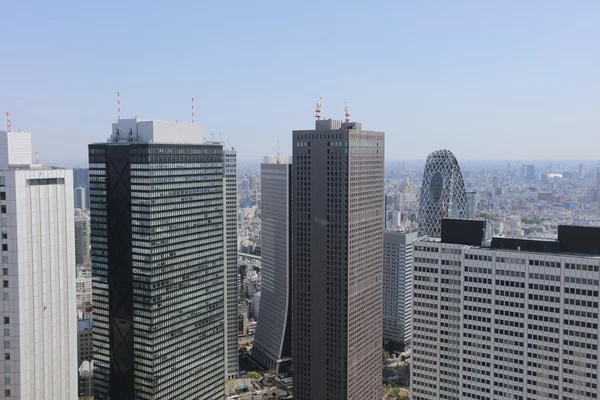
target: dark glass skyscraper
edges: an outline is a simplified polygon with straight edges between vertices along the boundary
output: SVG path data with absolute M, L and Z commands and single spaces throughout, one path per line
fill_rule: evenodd
M 279 373 L 290 369 L 292 352 L 291 343 L 291 275 L 290 266 L 291 244 L 291 164 L 266 163 L 261 165 L 261 235 L 262 243 L 261 256 L 262 266 L 260 312 L 256 329 L 252 355 L 256 360 L 264 366 Z
M 220 400 L 224 398 L 225 355 L 224 177 L 224 159 L 222 145 L 203 145 L 200 127 L 194 124 L 141 120 L 121 120 L 114 125 L 109 143 L 90 144 L 89 150 L 92 228 L 91 233 L 93 278 L 94 322 L 95 398 L 99 400 L 170 399 Z
M 293 131 L 293 183 L 292 276 L 294 398 L 298 400 L 381 400 L 383 234 L 384 212 L 384 132 L 363 131 L 360 123 L 323 120 L 316 122 L 316 130 Z

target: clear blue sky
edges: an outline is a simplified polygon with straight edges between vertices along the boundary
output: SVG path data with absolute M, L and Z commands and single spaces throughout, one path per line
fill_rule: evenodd
M 34 133 L 34 147 L 45 160 L 86 161 L 87 143 L 105 140 L 116 117 L 116 92 L 121 91 L 122 117 L 190 120 L 190 97 L 196 97 L 196 121 L 204 126 L 206 134 L 220 132 L 238 148 L 242 160 L 276 153 L 278 138 L 283 154 L 290 152 L 291 130 L 312 128 L 315 102 L 323 95 L 323 115 L 342 119 L 344 101 L 348 102 L 353 119 L 363 122 L 365 128 L 385 131 L 387 159 L 424 159 L 430 151 L 446 146 L 461 159 L 600 158 L 600 2 L 596 0 L 460 1 L 268 1 L 19 1 L 4 1 L 1 11 L 4 26 L 0 38 L 0 109 L 12 111 L 13 126 Z

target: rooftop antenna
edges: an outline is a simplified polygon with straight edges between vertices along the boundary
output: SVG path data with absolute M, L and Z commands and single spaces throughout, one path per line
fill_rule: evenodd
M 191 101 L 191 105 L 192 109 L 191 114 L 192 120 L 191 118 L 192 125 L 195 121 L 194 114 L 194 97 L 192 97 Z
M 38 164 L 40 163 L 39 158 L 39 152 L 35 152 L 36 158 L 35 163 Z
M 5 112 L 7 124 L 7 132 L 11 132 L 12 130 L 11 125 L 10 114 L 7 110 L 7 112 Z
M 279 139 L 277 142 L 277 154 L 276 163 L 279 164 L 280 164 L 280 158 Z
M 317 103 L 315 111 L 316 115 L 315 116 L 317 120 L 320 120 L 321 118 L 322 99 L 322 97 L 321 96 L 319 100 Z
M 117 96 L 118 108 L 118 121 L 120 121 L 120 92 L 117 92 Z
M 347 105 L 345 101 L 345 109 L 344 107 L 345 115 L 345 121 L 346 123 L 350 122 L 350 118 L 349 107 L 348 109 Z
M 211 132 L 211 142 L 214 142 L 214 132 Z

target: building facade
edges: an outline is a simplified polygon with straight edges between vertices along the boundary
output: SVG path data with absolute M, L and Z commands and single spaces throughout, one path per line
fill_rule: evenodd
M 490 241 L 483 237 L 484 221 L 456 220 L 443 228 L 442 238 L 422 238 L 414 242 L 414 288 L 411 381 L 412 399 L 417 400 L 450 399 L 556 399 L 569 400 L 596 399 L 598 395 L 598 314 L 598 298 L 600 259 L 600 228 L 588 227 L 560 226 L 557 240 L 532 240 L 495 237 Z
M 86 189 L 82 187 L 78 187 L 74 189 L 74 207 L 76 208 L 83 209 L 87 209 L 88 207 L 87 202 L 87 198 Z
M 452 152 L 448 150 L 439 150 L 430 154 L 427 158 L 422 183 L 418 214 L 419 236 L 441 236 L 441 222 L 443 218 L 467 218 L 468 212 L 468 202 L 462 173 L 459 164 Z
M 411 340 L 412 328 L 412 242 L 417 239 L 417 232 L 406 232 L 386 231 L 384 237 L 383 280 L 383 339 L 393 343 L 401 348 Z
M 82 318 L 78 320 L 77 333 L 78 359 L 78 367 L 81 367 L 86 360 L 90 364 L 93 359 L 93 338 L 92 317 L 87 318 Z M 89 395 L 93 394 L 93 378 L 86 376 L 80 370 L 78 381 L 78 390 L 79 396 Z
M 78 206 L 80 200 L 76 197 L 74 197 L 75 204 L 75 208 L 89 208 L 90 201 L 89 184 L 89 172 L 88 168 L 73 168 L 73 189 L 75 190 L 78 188 L 83 188 L 85 195 L 85 202 L 81 203 L 81 204 L 86 206 Z
M 7 399 L 29 399 L 33 400 L 77 398 L 77 363 L 75 273 L 74 219 L 72 178 L 72 170 L 45 167 L 39 162 L 31 163 L 31 137 L 29 133 L 17 132 L 0 132 L 0 203 L 1 259 L 3 274 L 2 314 L 4 334 L 4 356 L 0 361 L 0 369 L 4 375 L 0 380 L 0 395 Z
M 86 216 L 80 216 L 75 219 L 75 255 L 76 265 L 89 265 L 90 261 L 90 221 L 89 216 L 85 215 Z
M 94 341 L 94 391 L 96 400 L 145 399 L 184 399 L 221 400 L 224 396 L 225 366 L 225 299 L 226 291 L 224 235 L 224 158 L 222 145 L 203 145 L 201 128 L 195 124 L 161 121 L 144 121 L 136 119 L 120 119 L 113 127 L 109 143 L 89 144 L 90 182 L 92 226 L 91 238 L 92 250 Z
M 256 333 L 252 351 L 252 357 L 265 367 L 278 373 L 290 370 L 292 353 L 291 342 L 292 316 L 291 311 L 291 272 L 290 267 L 291 245 L 291 180 L 292 168 L 291 164 L 265 163 L 261 165 L 261 195 L 262 203 L 261 216 L 262 260 L 261 276 L 261 316 L 257 321 Z
M 384 199 L 384 133 L 362 130 L 361 123 L 327 120 L 317 120 L 315 130 L 293 131 L 292 281 L 294 398 L 301 400 L 319 399 L 368 400 L 381 399 L 382 299 Z
M 238 316 L 238 249 L 237 213 L 238 209 L 237 182 L 237 154 L 234 149 L 224 150 L 225 167 L 224 173 L 225 225 L 225 262 L 226 270 L 225 272 L 227 280 L 226 287 L 226 327 L 225 331 L 226 337 L 226 376 L 229 378 L 237 378 L 239 373 Z

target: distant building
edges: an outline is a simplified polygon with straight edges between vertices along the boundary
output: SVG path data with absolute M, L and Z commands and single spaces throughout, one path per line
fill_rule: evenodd
M 78 367 L 80 367 L 84 361 L 92 362 L 93 358 L 93 340 L 92 317 L 87 318 L 82 318 L 78 320 L 77 342 L 78 348 Z M 93 377 L 91 380 L 89 376 L 82 376 L 79 373 L 78 382 L 78 390 L 79 396 L 83 396 L 93 392 Z
M 526 165 L 526 179 L 529 180 L 534 180 L 535 178 L 535 165 Z
M 291 339 L 292 322 L 291 307 L 291 287 L 292 283 L 291 274 L 291 184 L 292 165 L 271 163 L 261 165 L 261 196 L 263 200 L 262 207 L 261 228 L 262 244 L 261 254 L 262 267 L 261 271 L 262 277 L 260 301 L 261 305 L 260 317 L 257 322 L 254 342 L 252 352 L 252 357 L 265 367 L 278 373 L 288 371 L 291 367 L 292 344 Z
M 91 276 L 81 275 L 76 278 L 76 307 L 78 312 L 85 316 L 86 316 L 86 311 L 92 307 L 92 280 Z
M 251 178 L 251 190 L 257 190 L 257 178 L 254 174 Z
M 408 233 L 391 231 L 385 231 L 384 236 L 383 305 L 383 339 L 402 346 L 410 342 L 412 334 L 412 280 L 413 271 L 412 262 L 412 242 L 417 239 L 417 232 Z
M 74 207 L 77 208 L 82 209 L 86 209 L 88 208 L 87 204 L 86 189 L 82 187 L 78 187 L 74 189 Z
M 85 217 L 79 217 L 74 220 L 75 226 L 75 259 L 76 265 L 88 265 L 90 262 L 90 222 L 89 218 Z
M 411 393 L 414 400 L 508 398 L 515 399 L 595 399 L 598 395 L 598 372 L 600 365 L 598 354 L 599 316 L 598 296 L 600 261 L 600 227 L 558 226 L 558 240 L 537 240 L 495 237 L 490 240 L 484 235 L 485 221 L 459 220 L 445 220 L 441 238 L 424 237 L 414 242 L 414 269 L 413 338 L 411 346 Z
M 294 400 L 332 399 L 357 400 L 381 400 L 381 394 L 383 234 L 384 212 L 384 132 L 363 130 L 360 123 L 318 119 L 314 130 L 293 131 L 293 175 L 292 238 L 293 282 L 292 287 Z
M 257 320 L 259 317 L 261 298 L 261 291 L 258 291 L 252 296 L 252 300 L 250 310 L 251 313 L 253 318 Z
M 90 195 L 89 194 L 89 168 L 73 168 L 73 188 L 74 190 L 78 188 L 83 188 L 85 192 L 85 202 L 80 204 L 85 204 L 85 207 L 78 207 L 75 204 L 75 208 L 89 208 Z M 75 197 L 76 204 L 79 200 Z
M 3 318 L 4 356 L 0 360 L 0 371 L 4 371 L 4 377 L 0 384 L 0 395 L 8 399 L 77 399 L 77 356 L 75 280 L 73 178 L 73 170 L 45 167 L 39 162 L 31 163 L 31 134 L 23 132 L 0 132 L 0 225 L 2 249 L 0 253 L 3 273 L 3 293 L 1 313 Z
M 581 164 L 580 162 L 578 170 L 578 175 L 579 179 L 584 179 L 585 177 L 585 166 L 582 162 Z
M 467 199 L 467 218 L 475 219 L 476 215 L 478 202 L 478 195 L 476 192 L 472 191 L 466 193 Z
M 448 150 L 438 150 L 429 155 L 426 162 L 421 190 L 418 221 L 419 227 L 419 236 L 441 236 L 441 218 L 467 218 L 468 209 L 467 198 L 463 177 L 459 164 L 452 152 Z
M 499 176 L 492 176 L 492 188 L 494 191 L 495 193 L 496 189 L 500 188 L 500 180 Z

